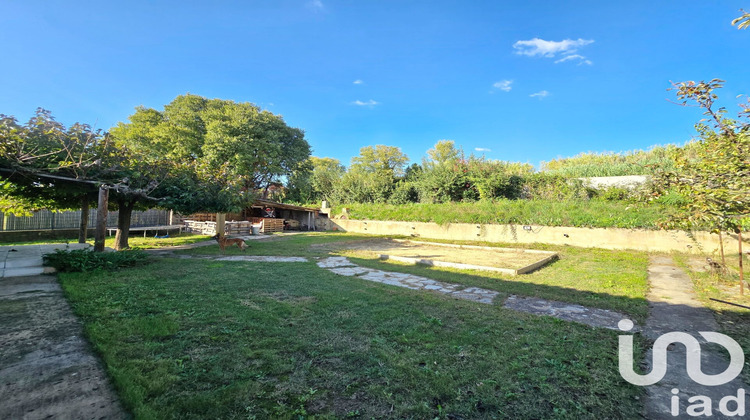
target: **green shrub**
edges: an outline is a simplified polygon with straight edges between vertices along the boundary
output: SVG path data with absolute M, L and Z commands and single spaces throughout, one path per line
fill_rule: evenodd
M 586 199 L 590 198 L 590 193 L 585 186 L 582 180 L 559 175 L 553 175 L 542 173 L 536 173 L 524 177 L 522 189 L 523 191 L 522 198 L 530 199 L 553 200 Z
M 454 223 L 499 224 L 523 224 L 553 226 L 635 228 L 657 229 L 659 221 L 666 212 L 673 211 L 671 207 L 660 203 L 640 204 L 623 201 L 589 200 L 541 200 L 515 200 L 502 199 L 498 200 L 482 200 L 475 202 L 429 204 L 425 203 L 412 203 L 403 205 L 381 204 L 349 204 L 335 207 L 334 214 L 340 214 L 342 206 L 349 208 L 349 218 L 353 220 L 388 220 L 399 221 L 432 222 L 444 225 Z
M 598 196 L 600 198 L 609 201 L 614 201 L 625 200 L 630 197 L 631 193 L 627 188 L 613 186 L 599 191 Z
M 138 250 L 128 250 L 116 252 L 94 252 L 91 250 L 84 249 L 80 250 L 57 250 L 53 253 L 44 256 L 45 265 L 53 267 L 59 272 L 84 272 L 98 270 L 113 270 L 124 267 L 131 267 L 145 263 L 148 256 L 144 251 Z
M 409 182 L 401 181 L 396 186 L 394 190 L 389 199 L 389 203 L 392 204 L 398 205 L 410 203 L 414 203 L 419 201 L 419 196 L 418 192 L 413 183 Z

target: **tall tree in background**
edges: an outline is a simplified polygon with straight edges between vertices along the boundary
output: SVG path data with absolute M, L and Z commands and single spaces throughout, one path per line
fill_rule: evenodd
M 456 147 L 453 140 L 439 140 L 432 149 L 427 150 L 427 157 L 423 159 L 422 166 L 423 170 L 416 183 L 420 192 L 420 200 L 427 202 L 438 202 L 459 201 L 463 199 L 467 188 L 467 172 L 465 167 L 466 159 L 463 150 Z
M 312 156 L 301 165 L 299 170 L 289 177 L 287 184 L 288 193 L 285 199 L 301 203 L 311 203 L 326 200 L 332 201 L 335 195 L 335 191 L 338 186 L 346 170 L 339 160 L 331 158 L 323 158 Z
M 312 170 L 311 181 L 312 187 L 320 199 L 330 200 L 333 198 L 335 190 L 346 170 L 339 160 L 330 158 L 325 158 L 311 157 Z
M 360 149 L 360 155 L 352 158 L 352 162 L 346 174 L 342 177 L 341 182 L 336 190 L 336 194 L 340 202 L 386 202 L 392 193 L 396 181 L 405 175 L 405 169 L 408 158 L 398 147 L 379 145 L 374 146 L 367 146 Z

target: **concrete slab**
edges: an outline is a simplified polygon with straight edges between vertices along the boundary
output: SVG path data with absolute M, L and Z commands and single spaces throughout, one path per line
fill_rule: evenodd
M 45 273 L 45 268 L 40 266 L 35 267 L 8 268 L 3 270 L 3 278 L 10 277 L 29 276 L 33 276 L 40 275 Z
M 618 322 L 628 316 L 614 311 L 595 308 L 590 308 L 579 305 L 530 297 L 525 297 L 510 295 L 503 304 L 505 308 L 514 310 L 544 316 L 550 316 L 568 321 L 576 322 L 595 327 L 618 330 Z
M 712 311 L 702 305 L 693 291 L 693 282 L 683 270 L 675 265 L 671 257 L 665 256 L 651 256 L 649 267 L 649 281 L 651 288 L 647 296 L 650 308 L 650 315 L 643 328 L 643 335 L 653 341 L 666 332 L 686 332 L 702 343 L 706 342 L 698 333 L 702 331 L 720 332 Z M 699 395 L 706 396 L 714 402 L 713 418 L 724 419 L 717 409 L 718 402 L 725 396 L 732 395 L 737 396 L 738 388 L 749 389 L 740 376 L 723 385 L 711 386 L 703 386 L 693 381 L 687 374 L 687 349 L 683 344 L 668 346 L 668 363 L 666 376 L 654 385 L 646 387 L 645 410 L 645 418 L 657 420 L 662 419 L 687 418 L 686 411 L 690 398 Z M 701 370 L 708 374 L 716 374 L 724 371 L 729 365 L 725 352 L 715 345 L 702 345 L 700 350 Z M 678 389 L 679 405 L 679 418 L 671 414 L 672 389 Z M 653 368 L 653 349 L 649 348 L 646 354 L 644 372 L 650 372 Z M 750 414 L 750 400 L 745 397 L 745 412 Z
M 0 247 L 0 278 L 22 276 L 33 276 L 45 273 L 54 272 L 52 269 L 43 267 L 43 256 L 47 254 L 52 253 L 59 249 L 68 249 L 73 250 L 91 248 L 90 244 L 49 244 L 35 245 L 13 246 L 6 246 Z
M 4 268 L 8 269 L 9 268 L 38 267 L 43 266 L 43 260 L 41 256 L 38 257 L 9 258 L 5 261 Z
M 0 412 L 0 419 L 44 419 L 49 418 L 70 419 L 129 418 L 121 406 L 102 366 L 83 336 L 82 325 L 73 314 L 54 276 L 35 276 L 31 277 L 13 277 L 0 280 L 0 344 Z

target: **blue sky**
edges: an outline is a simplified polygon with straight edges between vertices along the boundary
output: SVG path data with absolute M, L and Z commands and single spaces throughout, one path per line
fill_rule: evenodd
M 451 139 L 466 150 L 492 158 L 533 163 L 587 151 L 621 151 L 690 140 L 701 111 L 671 104 L 670 81 L 722 78 L 728 82 L 719 95 L 734 114 L 737 95 L 750 93 L 750 30 L 740 31 L 729 24 L 741 8 L 750 9 L 749 1 L 473 1 L 345 1 L 323 0 L 273 1 L 145 1 L 111 2 L 2 0 L 0 38 L 3 48 L 0 70 L 0 112 L 26 121 L 38 106 L 48 109 L 63 123 L 84 122 L 105 130 L 128 117 L 137 105 L 159 108 L 183 93 L 251 102 L 283 116 L 289 125 L 304 129 L 315 156 L 339 158 L 346 165 L 362 146 L 380 144 L 399 146 L 415 162 L 438 140 Z

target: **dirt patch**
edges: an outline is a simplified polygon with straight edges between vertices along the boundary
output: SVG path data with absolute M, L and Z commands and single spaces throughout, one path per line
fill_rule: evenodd
M 441 261 L 453 263 L 501 268 L 518 269 L 528 266 L 547 256 L 531 251 L 523 249 L 500 248 L 496 249 L 488 247 L 452 246 L 422 242 L 401 241 L 384 239 L 349 242 L 342 244 L 337 244 L 340 249 L 358 251 L 374 255 L 385 255 L 418 259 Z
M 317 299 L 313 296 L 302 296 L 294 295 L 279 291 L 280 292 L 266 293 L 258 293 L 254 296 L 269 298 L 275 300 L 279 302 L 284 302 L 296 304 L 301 304 L 314 303 Z

